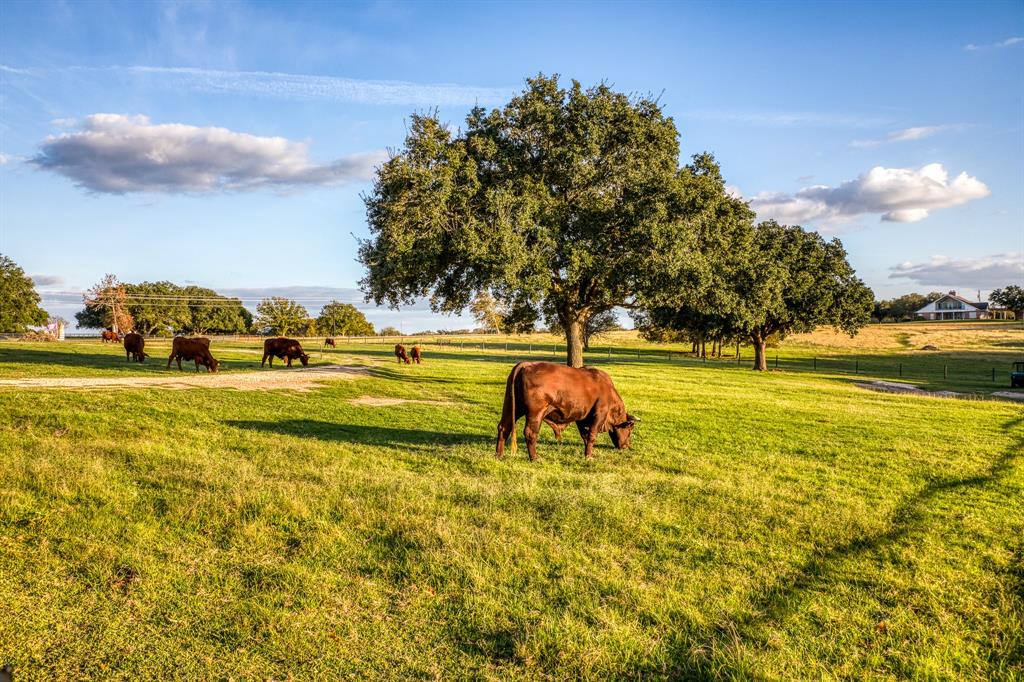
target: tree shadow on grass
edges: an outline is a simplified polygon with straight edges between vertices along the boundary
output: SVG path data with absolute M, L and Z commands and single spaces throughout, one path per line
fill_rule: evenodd
M 804 594 L 824 589 L 831 573 L 844 561 L 868 553 L 881 554 L 891 550 L 921 528 L 926 518 L 926 511 L 936 497 L 946 492 L 970 488 L 983 488 L 996 483 L 1007 474 L 1024 452 L 1024 415 L 1003 424 L 1004 429 L 1016 431 L 1010 447 L 997 457 L 984 473 L 964 478 L 935 478 L 928 482 L 921 490 L 902 501 L 891 514 L 887 530 L 876 534 L 858 536 L 829 547 L 816 548 L 806 561 L 757 590 L 743 616 L 724 618 L 710 630 L 699 636 L 700 642 L 684 642 L 671 656 L 674 674 L 690 679 L 707 679 L 718 677 L 724 667 L 743 664 L 734 658 L 737 645 L 756 636 L 755 630 L 761 625 L 779 622 L 798 609 Z M 1006 669 L 1013 660 L 995 661 L 993 669 Z M 1019 656 L 1019 651 L 1005 654 L 1010 659 Z M 640 678 L 654 671 L 637 671 Z M 702 652 L 695 657 L 694 651 Z
M 476 434 L 453 433 L 367 425 L 347 424 L 305 419 L 290 419 L 281 421 L 225 420 L 225 424 L 238 428 L 273 435 L 283 435 L 302 438 L 314 438 L 324 441 L 401 448 L 417 447 L 422 448 L 493 444 L 495 438 Z

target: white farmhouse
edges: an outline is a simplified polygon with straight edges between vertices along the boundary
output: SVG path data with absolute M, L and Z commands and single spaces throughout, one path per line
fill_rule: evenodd
M 973 302 L 959 295 L 955 291 L 951 291 L 916 311 L 916 315 L 927 320 L 989 319 L 991 315 L 988 302 Z

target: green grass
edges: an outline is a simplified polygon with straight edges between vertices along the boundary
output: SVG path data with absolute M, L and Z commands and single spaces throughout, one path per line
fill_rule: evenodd
M 516 353 L 430 348 L 424 366 L 396 366 L 384 345 L 328 350 L 323 361 L 370 364 L 367 378 L 327 383 L 314 392 L 156 389 L 49 390 L 0 387 L 0 625 L 0 659 L 13 663 L 17 679 L 138 678 L 583 678 L 859 678 L 1020 679 L 1024 665 L 1024 409 L 1012 403 L 904 397 L 862 391 L 845 376 L 804 372 L 755 373 L 732 366 L 622 358 L 605 364 L 631 411 L 641 417 L 632 451 L 615 451 L 605 436 L 589 463 L 573 430 L 560 446 L 544 431 L 539 462 L 492 456 L 504 381 Z M 24 344 L 0 344 L 0 377 L 166 374 L 160 358 L 139 367 L 98 343 Z M 231 373 L 258 365 L 260 357 L 235 346 L 217 351 Z M 379 409 L 348 402 L 363 395 L 447 401 L 447 405 L 408 403 Z

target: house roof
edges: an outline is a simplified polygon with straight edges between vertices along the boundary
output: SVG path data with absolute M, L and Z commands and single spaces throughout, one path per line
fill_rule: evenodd
M 931 312 L 935 312 L 935 305 L 942 300 L 951 299 L 956 300 L 979 311 L 987 310 L 989 306 L 988 302 L 975 302 L 961 296 L 952 291 L 943 295 L 939 298 L 930 302 L 915 313 Z

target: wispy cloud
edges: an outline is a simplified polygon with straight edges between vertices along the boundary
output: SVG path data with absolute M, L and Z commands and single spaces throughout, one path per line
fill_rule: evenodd
M 971 43 L 964 46 L 964 50 L 969 51 L 975 51 L 991 49 L 1000 49 L 1024 43 L 1024 37 L 1015 36 L 999 42 L 979 45 L 977 44 Z
M 4 165 L 10 162 L 13 158 L 9 155 L 4 153 L 0 153 L 0 166 Z
M 170 90 L 297 100 L 327 101 L 376 105 L 422 106 L 451 106 L 499 104 L 517 91 L 516 87 L 495 87 L 440 83 L 418 83 L 405 81 L 360 79 L 334 76 L 275 72 L 222 70 L 185 67 L 163 67 L 139 65 L 104 67 L 75 66 L 71 67 L 23 69 L 0 64 L 0 71 L 37 80 L 59 74 L 72 74 L 79 77 L 90 75 L 95 77 L 114 76 L 120 79 L 132 79 L 135 85 Z
M 407 81 L 358 79 L 334 76 L 257 71 L 235 71 L 180 67 L 121 66 L 108 68 L 78 67 L 59 70 L 79 73 L 112 74 L 132 78 L 142 85 L 171 90 L 303 100 L 315 100 L 377 105 L 428 106 L 494 104 L 505 101 L 517 88 L 474 86 L 446 83 L 416 83 Z
M 910 127 L 892 132 L 882 139 L 874 139 L 854 140 L 849 144 L 854 147 L 872 147 L 888 143 L 912 141 L 923 139 L 943 132 L 961 130 L 968 126 L 962 124 L 946 124 L 942 125 Z
M 74 180 L 78 185 L 94 192 L 116 194 L 135 192 L 172 193 L 206 193 L 270 188 L 282 191 L 303 187 L 336 185 L 371 180 L 375 167 L 386 159 L 386 152 L 380 151 L 352 155 L 324 164 L 311 162 L 305 144 L 278 137 L 260 137 L 217 127 L 199 127 L 183 124 L 152 124 L 147 117 L 115 114 L 95 114 L 86 118 L 78 131 L 48 137 L 30 163 Z
M 684 112 L 683 117 L 712 120 L 721 120 L 757 126 L 776 127 L 801 126 L 808 127 L 866 127 L 884 125 L 890 121 L 872 116 L 842 113 L 801 111 L 759 111 L 704 109 Z
M 849 221 L 863 214 L 881 214 L 881 220 L 889 222 L 917 222 L 927 217 L 930 211 L 955 206 L 990 195 L 990 191 L 983 182 L 963 172 L 951 180 L 942 164 L 934 163 L 916 169 L 876 167 L 854 179 L 833 187 L 821 185 L 802 189 L 794 194 L 762 193 L 752 198 L 749 203 L 761 219 L 772 218 L 787 223 L 810 223 L 829 228 Z
M 1024 281 L 1024 252 L 1007 252 L 981 257 L 955 259 L 943 255 L 932 256 L 928 261 L 919 263 L 905 262 L 890 268 L 890 279 L 906 279 L 925 286 L 950 287 L 961 287 L 969 289 L 985 289 L 996 288 Z

